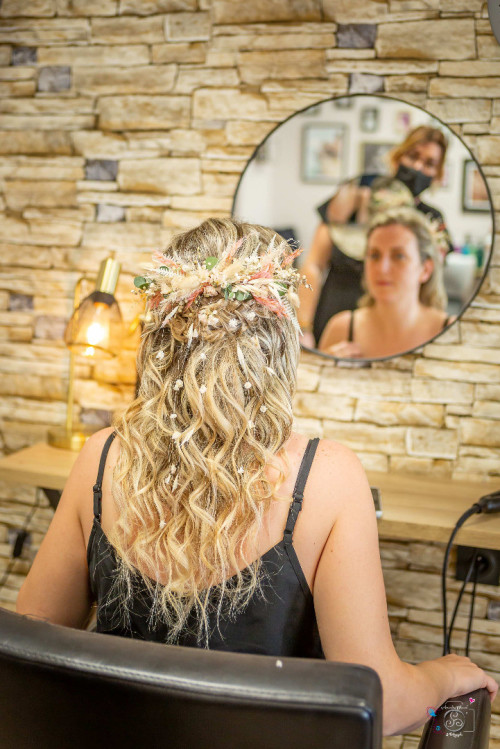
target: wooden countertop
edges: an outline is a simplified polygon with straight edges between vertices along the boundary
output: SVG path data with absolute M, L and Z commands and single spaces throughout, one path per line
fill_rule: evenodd
M 454 526 L 460 515 L 482 496 L 500 488 L 500 481 L 469 482 L 438 479 L 407 474 L 392 474 L 368 472 L 370 484 L 380 489 L 383 517 L 378 520 L 380 537 L 405 540 L 447 542 Z M 62 490 L 77 456 L 76 452 L 52 447 L 45 443 L 39 443 L 0 459 L 0 478 L 8 483 Z M 459 544 L 500 550 L 500 513 L 496 515 L 478 515 L 470 518 L 457 534 L 455 542 Z

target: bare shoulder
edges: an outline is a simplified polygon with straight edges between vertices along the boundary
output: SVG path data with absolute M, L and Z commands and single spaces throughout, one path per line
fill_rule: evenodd
M 347 340 L 349 331 L 349 327 L 351 316 L 351 311 L 345 310 L 334 315 L 328 322 L 321 336 L 319 344 L 319 350 L 323 350 L 332 345 Z

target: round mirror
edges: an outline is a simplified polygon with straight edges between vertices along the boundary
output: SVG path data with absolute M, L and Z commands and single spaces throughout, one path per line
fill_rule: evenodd
M 240 179 L 232 207 L 235 218 L 268 226 L 304 248 L 297 262 L 312 288 L 302 287 L 299 320 L 303 331 L 302 346 L 336 358 L 364 362 L 408 353 L 437 337 L 460 316 L 478 291 L 489 263 L 494 229 L 491 196 L 480 167 L 463 141 L 445 124 L 418 107 L 387 97 L 360 94 L 331 99 L 298 112 L 276 128 L 258 147 Z

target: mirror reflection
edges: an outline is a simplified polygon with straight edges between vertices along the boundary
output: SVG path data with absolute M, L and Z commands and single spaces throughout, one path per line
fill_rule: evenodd
M 477 291 L 487 266 L 492 238 L 492 214 L 488 190 L 481 172 L 467 147 L 449 128 L 423 110 L 400 101 L 380 96 L 355 95 L 327 101 L 296 114 L 277 128 L 259 148 L 242 176 L 235 198 L 233 213 L 239 218 L 269 226 L 304 247 L 300 266 L 313 289 L 302 288 L 299 316 L 304 345 L 341 359 L 377 359 L 408 352 L 437 336 L 462 313 Z

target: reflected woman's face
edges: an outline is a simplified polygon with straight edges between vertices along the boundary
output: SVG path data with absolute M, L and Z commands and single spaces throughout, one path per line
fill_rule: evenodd
M 364 270 L 365 283 L 368 291 L 376 303 L 391 303 L 404 300 L 418 300 L 421 284 L 428 280 L 433 270 L 432 260 L 428 259 L 422 262 L 419 251 L 417 239 L 411 230 L 397 223 L 385 226 L 378 227 L 372 231 L 368 239 Z
M 400 157 L 399 163 L 423 173 L 432 179 L 437 177 L 441 165 L 443 152 L 441 147 L 438 143 L 432 142 L 424 142 L 415 145 Z

